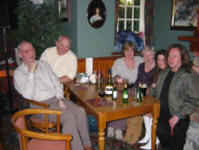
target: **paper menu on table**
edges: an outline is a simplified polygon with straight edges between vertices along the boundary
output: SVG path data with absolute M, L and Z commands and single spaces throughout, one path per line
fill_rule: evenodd
M 92 75 L 93 71 L 93 58 L 86 58 L 86 74 L 90 75 L 88 76 Z

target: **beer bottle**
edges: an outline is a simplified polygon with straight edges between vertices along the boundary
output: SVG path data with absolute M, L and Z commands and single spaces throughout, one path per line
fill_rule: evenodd
M 127 83 L 124 84 L 123 98 L 123 103 L 126 103 L 124 104 L 128 103 L 128 96 Z
M 118 94 L 117 88 L 115 83 L 113 86 L 113 88 L 112 99 L 115 100 L 117 100 Z
M 105 92 L 106 95 L 112 95 L 113 89 L 113 84 L 112 75 L 110 67 L 108 70 L 108 74 L 106 83 Z
M 97 83 L 97 89 L 101 89 L 101 83 L 102 79 L 101 70 L 99 68 L 97 75 L 97 80 L 96 85 Z

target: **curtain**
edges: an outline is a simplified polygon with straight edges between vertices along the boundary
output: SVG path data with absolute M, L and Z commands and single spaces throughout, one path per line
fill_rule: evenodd
M 153 46 L 154 46 L 154 27 L 153 23 L 154 9 L 154 0 L 145 0 L 145 41 L 146 45 Z
M 150 46 L 154 46 L 154 27 L 153 23 L 154 9 L 154 0 L 145 0 L 145 17 L 144 15 L 145 21 L 145 33 L 144 31 L 145 37 L 145 44 Z M 115 40 L 114 40 L 116 44 L 116 38 L 118 18 L 119 12 L 119 4 L 120 0 L 116 0 L 115 7 Z
M 118 37 L 116 37 L 117 29 L 118 18 L 119 12 L 119 4 L 120 0 L 116 0 L 115 3 L 115 34 L 114 38 L 115 36 L 114 43 L 115 46 L 117 40 L 116 38 Z

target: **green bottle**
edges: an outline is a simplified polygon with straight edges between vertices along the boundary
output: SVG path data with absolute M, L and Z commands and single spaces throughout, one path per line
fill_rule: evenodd
M 127 104 L 128 102 L 128 93 L 127 86 L 126 82 L 124 86 L 123 97 L 123 103 Z

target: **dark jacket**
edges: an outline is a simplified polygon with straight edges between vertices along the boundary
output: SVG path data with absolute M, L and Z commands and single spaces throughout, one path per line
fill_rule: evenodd
M 173 78 L 170 84 L 168 99 L 168 103 L 170 112 L 171 113 L 173 117 L 174 115 L 182 119 L 186 117 L 195 111 L 198 105 L 199 101 L 199 76 L 191 69 L 181 69 L 175 73 Z M 150 88 L 149 90 L 150 95 L 159 98 L 162 90 L 163 84 L 170 70 L 170 68 L 164 69 L 166 70 L 161 71 L 157 81 L 156 88 Z

